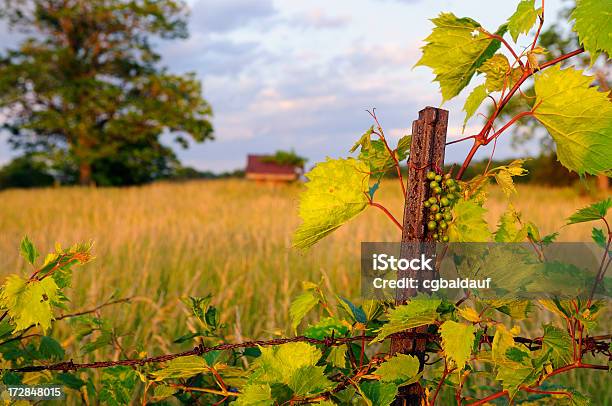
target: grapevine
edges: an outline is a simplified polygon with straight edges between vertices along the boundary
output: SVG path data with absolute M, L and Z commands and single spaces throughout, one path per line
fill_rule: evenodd
M 567 215 L 566 224 L 593 223 L 592 238 L 601 256 L 592 288 L 587 297 L 489 300 L 469 291 L 458 301 L 420 293 L 404 302 L 366 300 L 356 303 L 333 292 L 325 282 L 303 281 L 302 291 L 289 306 L 293 336 L 231 343 L 213 295 L 184 298 L 192 330 L 175 340 L 176 345 L 189 344 L 189 349 L 157 355 L 140 353 L 128 358 L 118 344 L 112 322 L 99 316 L 99 310 L 108 306 L 129 306 L 129 299 L 113 299 L 94 308 L 65 313 L 73 272 L 93 259 L 91 243 L 57 248 L 41 261 L 36 246 L 26 236 L 20 244 L 20 253 L 31 269 L 29 273 L 8 275 L 0 291 L 0 353 L 3 357 L 2 378 L 5 385 L 23 383 L 26 377 L 38 380 L 34 383 L 65 385 L 75 398 L 93 404 L 152 404 L 165 401 L 187 404 L 234 405 L 296 405 L 300 404 L 388 406 L 395 403 L 404 387 L 420 388 L 418 405 L 485 405 L 493 402 L 571 405 L 600 404 L 575 388 L 561 387 L 550 378 L 572 371 L 592 370 L 606 380 L 610 369 L 612 336 L 605 330 L 609 303 L 603 282 L 612 259 L 612 232 L 609 221 L 612 198 L 607 197 Z M 471 179 L 463 178 L 478 150 L 492 143 L 527 116 L 537 120 L 554 140 L 560 163 L 582 176 L 612 173 L 612 103 L 584 72 L 561 63 L 585 52 L 595 61 L 612 53 L 609 24 L 590 24 L 608 13 L 597 0 L 579 0 L 571 17 L 582 47 L 546 62 L 538 41 L 544 21 L 544 1 L 521 0 L 514 14 L 494 32 L 471 19 L 444 12 L 432 20 L 434 27 L 423 48 L 423 55 L 417 64 L 433 69 L 444 102 L 457 96 L 475 80 L 476 84 L 464 103 L 466 124 L 486 102 L 493 104 L 480 131 L 448 142 L 447 147 L 463 141 L 473 143 L 456 174 L 446 173 L 435 163 L 419 168 L 410 167 L 412 136 L 407 134 L 392 145 L 373 109 L 370 113 L 374 122 L 350 149 L 351 156 L 325 160 L 306 173 L 308 180 L 300 197 L 299 215 L 302 221 L 292 238 L 295 249 L 307 249 L 371 207 L 377 208 L 402 232 L 405 225 L 379 199 L 378 190 L 390 184 L 383 176 L 393 174 L 396 188 L 408 202 L 418 201 L 424 209 L 424 227 L 436 242 L 526 243 L 539 260 L 532 263 L 535 270 L 543 266 L 545 250 L 559 234 L 543 235 L 537 225 L 517 212 L 511 203 L 517 193 L 513 178 L 526 175 L 522 159 L 487 170 Z M 82 353 L 67 355 L 61 343 L 50 336 L 57 322 L 81 327 Z M 532 80 L 536 94 L 534 106 L 499 125 L 497 121 L 512 98 L 523 97 L 520 86 Z M 494 181 L 506 197 L 508 208 L 493 227 L 485 220 L 487 192 Z M 426 199 L 411 197 L 404 178 L 406 169 L 424 171 L 427 190 Z M 389 350 L 388 341 L 399 337 L 425 341 L 424 357 Z M 536 319 L 534 312 L 551 321 L 536 327 L 530 338 L 516 325 L 517 320 Z M 121 356 L 107 360 L 93 360 L 97 348 L 112 348 Z M 528 47 L 517 46 L 517 39 L 533 31 Z

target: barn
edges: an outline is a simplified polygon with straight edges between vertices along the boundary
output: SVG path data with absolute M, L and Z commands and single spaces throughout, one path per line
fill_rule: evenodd
M 274 161 L 273 156 L 267 155 L 257 155 L 249 154 L 247 157 L 247 165 L 245 173 L 246 179 L 267 182 L 289 182 L 298 180 L 303 172 L 303 166 L 287 164 L 281 164 Z

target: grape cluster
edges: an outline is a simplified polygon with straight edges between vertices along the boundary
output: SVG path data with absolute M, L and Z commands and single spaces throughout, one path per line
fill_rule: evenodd
M 452 207 L 456 202 L 461 191 L 460 185 L 456 181 L 451 178 L 451 174 L 440 175 L 430 171 L 425 175 L 432 195 L 424 204 L 428 211 L 428 218 L 427 229 L 434 232 L 433 236 L 434 240 L 442 242 L 448 242 L 449 238 L 446 234 L 449 222 L 453 219 L 451 211 Z

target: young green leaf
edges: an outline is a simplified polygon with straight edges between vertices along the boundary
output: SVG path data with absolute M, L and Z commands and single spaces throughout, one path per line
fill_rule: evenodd
M 397 394 L 398 390 L 398 386 L 392 383 L 384 383 L 377 381 L 364 381 L 359 384 L 359 391 L 368 406 L 390 406 Z
M 602 248 L 606 249 L 605 248 L 607 244 L 607 238 L 605 235 L 603 230 L 599 228 L 593 228 L 592 231 L 592 238 L 595 243 Z
M 466 113 L 462 129 L 464 131 L 468 121 L 476 112 L 488 94 L 486 88 L 487 87 L 483 84 L 474 88 L 470 94 L 466 99 L 463 109 Z
M 346 368 L 346 356 L 348 348 L 345 344 L 340 346 L 336 346 L 331 348 L 328 355 L 327 360 L 331 365 L 340 368 Z
M 310 172 L 306 175 L 309 180 L 306 184 L 306 191 L 301 193 L 299 212 L 302 222 L 294 234 L 293 245 L 299 248 L 308 248 L 363 211 L 367 207 L 368 203 L 366 194 L 369 187 L 369 174 L 370 168 L 364 162 L 353 159 L 328 159 L 324 162 L 320 163 Z
M 303 333 L 306 337 L 318 339 L 322 339 L 333 336 L 336 337 L 341 337 L 345 335 L 348 331 L 348 327 L 340 321 L 331 317 L 327 317 L 322 319 L 314 325 L 310 325 Z
M 236 401 L 232 402 L 232 406 L 273 406 L 274 404 L 270 385 L 266 384 L 248 384 L 242 389 L 241 394 Z
M 65 356 L 65 352 L 60 343 L 59 343 L 54 339 L 47 336 L 43 336 L 40 341 L 39 347 L 39 351 L 42 356 L 46 359 L 62 360 Z
M 20 248 L 20 252 L 22 257 L 29 263 L 33 265 L 39 255 L 39 253 L 36 248 L 26 235 L 21 241 Z
M 494 56 L 482 64 L 478 71 L 486 74 L 485 88 L 490 92 L 499 91 L 510 86 L 511 80 L 511 68 L 507 57 L 502 54 L 495 54 Z
M 170 361 L 161 369 L 150 374 L 155 378 L 156 382 L 172 378 L 189 378 L 202 373 L 209 372 L 210 369 L 205 360 L 199 356 L 194 355 L 192 356 L 181 357 Z
M 138 378 L 135 372 L 131 367 L 125 366 L 114 366 L 116 367 L 107 368 L 103 370 L 101 379 L 102 387 L 99 392 L 99 399 L 105 404 L 111 406 L 121 406 L 131 404 L 133 391 L 135 387 Z
M 591 64 L 593 64 L 599 55 L 604 51 L 608 56 L 612 55 L 612 37 L 610 34 L 610 6 L 609 2 L 598 0 L 577 0 L 575 8 L 570 17 L 575 20 L 573 29 L 578 35 L 580 43 L 591 56 Z
M 585 222 L 595 221 L 603 219 L 606 217 L 608 211 L 612 206 L 612 198 L 607 198 L 607 199 L 594 203 L 577 211 L 567 219 L 567 225 Z
M 8 311 L 8 314 L 15 324 L 14 333 L 28 328 L 33 325 L 40 325 L 44 332 L 49 328 L 53 319 L 52 307 L 52 303 L 58 299 L 59 290 L 55 282 L 52 278 L 46 278 L 42 280 L 33 280 L 29 281 L 22 278 L 18 275 L 14 274 L 8 276 L 0 294 L 0 306 Z
M 555 368 L 558 368 L 570 364 L 572 361 L 572 350 L 573 346 L 571 337 L 567 331 L 554 326 L 550 324 L 544 326 L 544 335 L 542 339 L 542 349 L 547 352 L 550 348 L 551 359 Z
M 593 77 L 583 75 L 582 71 L 570 67 L 562 70 L 556 65 L 541 72 L 535 76 L 535 90 L 537 98 L 534 105 L 533 114 L 546 128 L 556 143 L 558 159 L 567 168 L 576 172 L 581 175 L 585 173 L 596 174 L 612 169 L 612 136 L 612 105 L 606 93 L 600 92 L 594 87 L 590 86 L 593 81 Z
M 446 359 L 453 363 L 457 370 L 461 371 L 464 367 L 470 356 L 475 337 L 475 331 L 474 326 L 462 323 L 458 323 L 451 320 L 448 320 L 440 326 L 440 332 L 442 339 L 442 346 Z
M 154 390 L 153 396 L 158 400 L 160 400 L 165 399 L 175 394 L 175 393 L 179 390 L 175 388 L 167 385 L 157 385 Z
M 426 39 L 426 45 L 422 48 L 423 52 L 422 58 L 417 62 L 416 66 L 427 66 L 433 69 L 436 76 L 435 80 L 440 84 L 443 101 L 449 100 L 459 94 L 461 90 L 467 86 L 477 69 L 488 59 L 494 55 L 501 45 L 500 41 L 490 38 L 483 30 L 480 24 L 469 18 L 459 18 L 451 13 L 443 13 L 431 21 L 436 25 L 432 32 Z M 497 34 L 503 35 L 506 29 L 505 25 L 498 30 Z
M 487 221 L 483 218 L 486 211 L 483 207 L 471 201 L 461 200 L 453 208 L 453 220 L 448 228 L 448 235 L 451 242 L 486 242 L 491 240 L 491 233 L 488 228 Z
M 330 388 L 334 384 L 324 375 L 324 366 L 315 366 L 309 365 L 307 366 L 303 366 L 296 370 L 291 376 L 287 384 L 294 394 L 300 396 L 305 396 L 318 393 L 323 392 Z
M 420 364 L 419 360 L 414 356 L 402 354 L 398 354 L 380 365 L 374 373 L 379 376 L 382 382 L 392 382 L 400 386 L 404 385 L 413 380 L 418 375 Z
M 519 3 L 515 12 L 508 21 L 508 30 L 515 42 L 516 42 L 520 34 L 527 34 L 534 25 L 538 16 L 538 10 L 535 9 L 535 0 L 524 0 Z
M 304 292 L 300 295 L 291 303 L 289 311 L 290 316 L 292 323 L 292 327 L 295 331 L 306 314 L 319 303 L 319 298 L 314 291 L 309 290 L 309 291 Z
M 436 310 L 440 304 L 442 300 L 421 296 L 417 296 L 404 305 L 399 306 L 389 312 L 389 322 L 382 327 L 378 333 L 377 337 L 371 342 L 379 342 L 383 340 L 388 336 L 395 333 L 435 322 L 438 318 L 438 314 Z

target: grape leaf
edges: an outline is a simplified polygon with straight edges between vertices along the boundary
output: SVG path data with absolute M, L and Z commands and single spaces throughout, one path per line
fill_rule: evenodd
M 516 194 L 516 189 L 512 177 L 515 176 L 525 176 L 528 172 L 523 166 L 525 160 L 521 159 L 518 159 L 513 161 L 507 165 L 497 167 L 488 172 L 490 174 L 494 174 L 495 179 L 498 184 L 506 196 L 509 197 L 513 194 Z
M 348 327 L 340 321 L 335 318 L 331 317 L 327 317 L 322 319 L 314 325 L 310 325 L 304 332 L 305 336 L 310 338 L 321 339 L 332 336 L 332 333 L 336 337 L 341 337 L 345 335 L 348 331 Z
M 278 347 L 260 348 L 261 355 L 256 361 L 257 368 L 256 373 L 250 377 L 262 382 L 271 383 L 278 382 L 287 384 L 295 372 L 302 367 L 307 366 L 314 366 L 321 357 L 321 352 L 315 347 L 309 344 L 301 342 L 284 344 Z
M 20 244 L 20 252 L 22 257 L 28 262 L 33 265 L 35 261 L 38 257 L 39 253 L 36 248 L 26 235 L 25 235 Z
M 357 306 L 347 299 L 341 296 L 337 296 L 339 305 L 347 314 L 351 319 L 359 323 L 365 324 L 368 320 L 364 311 L 362 308 Z
M 340 346 L 336 346 L 331 348 L 328 356 L 327 361 L 333 366 L 340 368 L 345 368 L 346 364 L 346 355 L 348 348 L 345 344 Z
M 232 402 L 232 405 L 237 406 L 273 406 L 274 403 L 270 386 L 266 384 L 247 384 L 242 390 L 241 396 L 238 397 L 236 401 Z
M 157 385 L 154 390 L 153 396 L 158 400 L 160 400 L 165 399 L 175 394 L 178 390 L 179 389 L 166 385 Z
M 595 243 L 602 248 L 606 249 L 605 248 L 607 244 L 607 238 L 604 234 L 604 233 L 603 229 L 597 228 L 593 228 L 592 231 L 592 238 Z
M 495 233 L 495 242 L 520 242 L 525 240 L 527 236 L 527 230 L 523 227 L 519 227 L 519 219 L 518 214 L 510 204 L 508 208 L 500 218 L 497 231 Z
M 366 163 L 351 158 L 347 159 L 328 159 L 324 162 L 320 163 L 306 175 L 309 180 L 306 184 L 306 189 L 300 196 L 299 214 L 303 222 L 294 233 L 293 246 L 300 248 L 308 248 L 363 211 L 368 205 L 366 194 L 368 190 L 369 174 L 370 168 Z
M 296 370 L 291 376 L 287 383 L 296 395 L 303 396 L 322 392 L 330 388 L 334 384 L 324 375 L 324 366 L 317 366 L 307 365 L 309 366 L 304 366 Z
M 359 147 L 362 151 L 364 150 L 368 151 L 371 147 L 371 136 L 374 130 L 374 126 L 371 126 L 360 138 L 353 146 L 350 150 L 349 152 L 355 152 Z
M 535 9 L 535 0 L 524 0 L 519 3 L 515 12 L 508 20 L 508 30 L 514 41 L 516 42 L 520 34 L 527 34 L 534 25 L 538 16 L 538 10 Z
M 603 52 L 607 53 L 609 58 L 612 53 L 612 37 L 610 34 L 610 3 L 605 1 L 597 0 L 577 0 L 575 8 L 570 17 L 575 20 L 573 29 L 578 35 L 580 43 L 591 56 L 591 64 L 593 64 L 599 55 Z
M 544 351 L 551 350 L 551 356 L 554 367 L 557 368 L 570 364 L 572 361 L 572 340 L 567 331 L 549 324 L 550 325 L 544 325 L 544 335 L 542 339 L 542 347 Z
M 498 91 L 508 87 L 511 82 L 510 73 L 512 73 L 508 59 L 502 54 L 495 54 L 494 56 L 485 62 L 483 64 L 478 70 L 480 72 L 485 73 L 486 77 L 485 86 L 489 92 Z
M 137 382 L 137 376 L 135 372 L 131 367 L 125 366 L 114 366 L 116 367 L 107 368 L 103 370 L 101 379 L 102 387 L 99 392 L 99 399 L 105 404 L 111 406 L 120 406 L 130 404 L 132 399 L 132 394 Z
M 462 129 L 464 131 L 467 123 L 470 118 L 474 115 L 488 94 L 486 88 L 487 87 L 483 84 L 474 88 L 470 94 L 466 99 L 463 109 L 466 113 Z
M 65 357 L 65 352 L 60 343 L 59 343 L 54 339 L 47 336 L 43 336 L 40 341 L 39 348 L 39 353 L 46 359 L 50 359 L 61 360 Z
M 457 312 L 460 316 L 466 320 L 476 323 L 480 321 L 480 317 L 481 318 L 479 314 L 475 309 L 469 307 L 467 308 L 459 308 L 458 307 Z
M 608 211 L 612 206 L 612 198 L 608 198 L 601 201 L 592 204 L 586 207 L 582 208 L 577 211 L 567 219 L 567 225 L 585 222 L 600 220 L 606 217 Z
M 53 319 L 52 304 L 59 298 L 59 290 L 54 280 L 51 277 L 40 280 L 34 279 L 29 281 L 20 277 L 19 275 L 14 274 L 8 276 L 0 294 L 0 306 L 8 311 L 8 314 L 15 323 L 14 333 L 28 328 L 33 325 L 40 325 L 44 332 L 49 328 Z
M 424 325 L 430 324 L 437 320 L 438 315 L 436 311 L 442 300 L 426 297 L 428 296 L 417 296 L 404 305 L 401 305 L 389 311 L 389 322 L 380 329 L 377 336 L 372 342 L 379 342 L 383 340 L 388 336 L 394 333 L 417 327 Z
M 374 373 L 380 377 L 381 382 L 392 382 L 401 386 L 410 381 L 418 375 L 420 364 L 419 360 L 414 356 L 402 354 L 398 354 L 380 365 Z
M 571 68 L 561 70 L 559 66 L 546 69 L 535 76 L 535 89 L 537 98 L 532 113 L 547 129 L 556 143 L 558 159 L 567 168 L 576 172 L 581 175 L 585 173 L 596 174 L 612 169 L 612 135 L 612 104 L 608 99 L 607 95 L 590 86 L 593 81 L 593 77 L 583 75 L 582 71 Z
M 198 374 L 210 371 L 210 369 L 205 360 L 199 356 L 194 355 L 190 356 L 182 357 L 169 361 L 165 367 L 157 371 L 150 373 L 156 378 L 154 379 L 159 381 L 171 378 L 189 378 L 198 375 Z
M 291 303 L 289 311 L 292 323 L 292 328 L 295 330 L 302 320 L 307 313 L 319 303 L 319 298 L 314 292 L 309 290 L 305 292 L 300 295 Z
M 458 323 L 451 320 L 448 320 L 440 326 L 440 332 L 442 339 L 442 346 L 447 360 L 453 362 L 459 372 L 462 370 L 470 356 L 475 337 L 475 331 L 474 326 L 462 323 Z
M 437 18 L 431 19 L 435 26 L 431 34 L 424 40 L 428 43 L 422 48 L 423 53 L 422 57 L 415 66 L 427 66 L 433 69 L 436 76 L 435 81 L 439 82 L 444 101 L 449 100 L 459 94 L 461 90 L 467 86 L 477 69 L 499 49 L 501 44 L 498 40 L 492 39 L 485 33 L 480 24 L 469 18 L 459 18 L 451 13 L 442 13 Z M 499 28 L 496 34 L 503 35 L 506 29 L 505 25 Z
M 396 396 L 398 391 L 398 386 L 392 383 L 382 383 L 378 381 L 363 381 L 359 386 L 359 391 L 366 402 L 368 406 L 390 406 Z
M 453 207 L 453 219 L 448 228 L 448 234 L 451 242 L 488 242 L 491 238 L 491 233 L 488 228 L 487 221 L 483 218 L 486 211 L 483 207 L 471 201 L 461 200 Z

